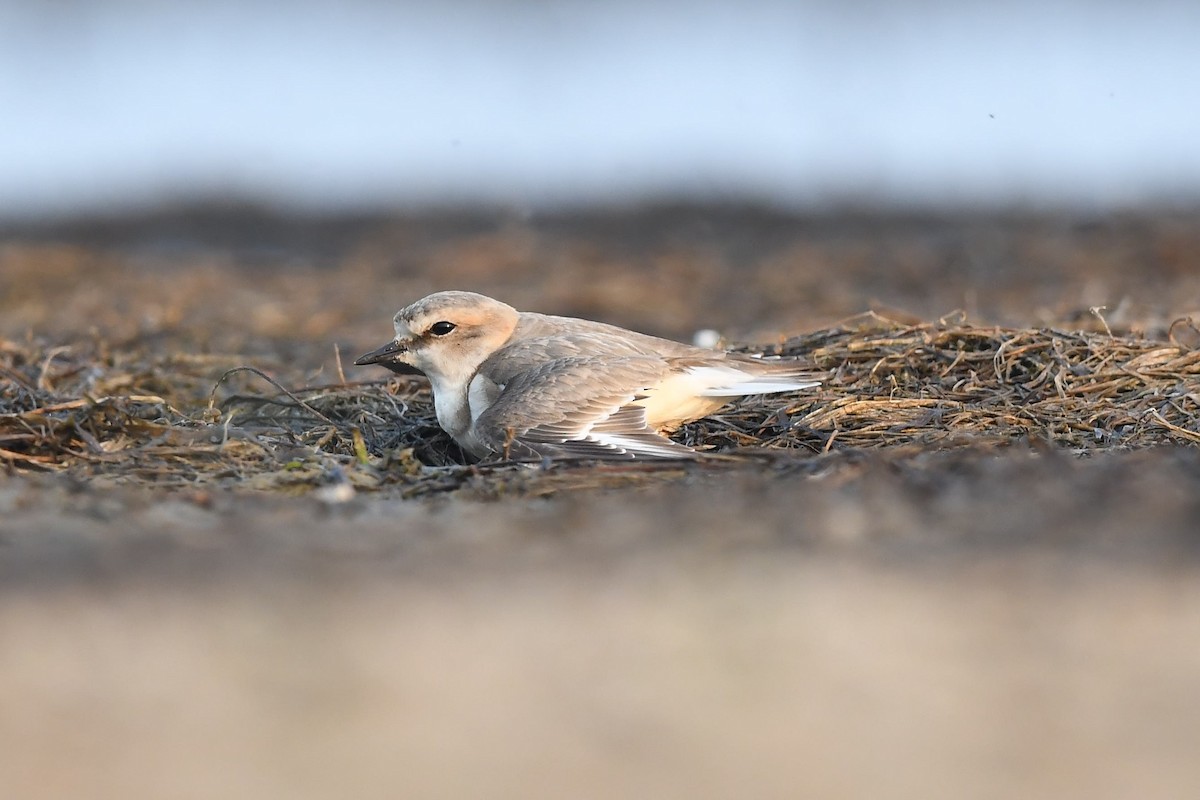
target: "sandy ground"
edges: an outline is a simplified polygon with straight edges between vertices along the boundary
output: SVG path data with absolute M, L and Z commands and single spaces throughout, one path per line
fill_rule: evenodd
M 578 489 L 579 481 L 469 485 L 423 502 L 367 491 L 340 505 L 274 491 L 160 489 L 86 469 L 41 475 L 9 467 L 0 483 L 0 797 L 797 797 L 1185 797 L 1200 793 L 1200 450 L 1186 446 L 1079 456 L 1032 441 L 1004 449 L 836 451 L 799 468 L 695 466 Z M 960 308 L 984 321 L 1116 329 L 1164 337 L 1172 320 L 1200 310 L 1200 226 L 1194 213 L 1090 218 L 791 217 L 737 209 L 664 209 L 547 219 L 456 215 L 346 221 L 278 219 L 244 210 L 9 231 L 0 254 L 0 338 L 87 350 L 107 366 L 105 381 L 146 353 L 189 379 L 162 383 L 172 402 L 196 409 L 223 369 L 253 363 L 293 386 L 337 376 L 336 346 L 348 357 L 383 342 L 394 309 L 434 288 L 477 288 L 531 309 L 590 316 L 678 337 L 712 326 L 737 339 L 769 341 L 876 306 L 927 320 Z

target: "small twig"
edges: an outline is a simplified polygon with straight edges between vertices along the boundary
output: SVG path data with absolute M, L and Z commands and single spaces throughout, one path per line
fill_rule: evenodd
M 227 416 L 222 427 L 222 438 L 219 447 L 224 448 L 229 439 L 229 432 L 233 417 L 233 413 L 231 411 Z
M 1193 442 L 1200 442 L 1200 433 L 1186 429 L 1168 422 L 1156 409 L 1150 409 L 1149 414 L 1157 423 L 1172 433 L 1189 440 Z
M 241 366 L 228 370 L 222 374 L 214 385 L 209 397 L 208 411 L 210 415 L 214 413 L 216 392 L 220 385 L 230 376 L 239 372 L 249 372 L 260 377 L 282 392 L 307 411 L 325 422 L 340 428 L 344 426 L 330 418 L 313 407 L 261 370 L 248 366 Z
M 343 368 L 339 345 L 335 341 L 334 346 L 336 368 L 340 383 L 344 385 L 347 383 Z
M 1190 316 L 1176 319 L 1172 322 L 1168 329 L 1167 335 L 1170 342 L 1181 349 L 1191 351 L 1197 348 L 1196 342 L 1189 344 L 1184 343 L 1177 337 L 1176 330 L 1177 327 L 1182 327 L 1190 330 L 1193 334 L 1200 335 L 1200 330 L 1193 319 Z
M 38 387 L 43 390 L 49 392 L 53 391 L 53 387 L 49 384 L 48 377 L 48 373 L 51 363 L 55 357 L 70 350 L 70 346 L 61 346 L 52 348 L 47 351 L 44 359 L 36 382 Z
M 1107 310 L 1107 306 L 1093 306 L 1089 308 L 1090 313 L 1097 317 L 1100 321 L 1110 339 L 1115 338 L 1110 327 L 1101 312 Z

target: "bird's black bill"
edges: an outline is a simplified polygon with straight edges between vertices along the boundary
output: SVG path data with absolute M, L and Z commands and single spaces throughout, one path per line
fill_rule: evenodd
M 394 340 L 375 350 L 361 356 L 354 361 L 354 364 L 360 366 L 385 363 L 385 366 L 391 366 L 395 356 L 407 349 Z

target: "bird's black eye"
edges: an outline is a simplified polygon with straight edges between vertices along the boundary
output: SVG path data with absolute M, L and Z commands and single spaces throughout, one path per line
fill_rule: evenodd
M 430 327 L 429 332 L 437 336 L 444 336 L 455 330 L 456 326 L 455 324 L 448 321 L 440 321 L 435 323 Z

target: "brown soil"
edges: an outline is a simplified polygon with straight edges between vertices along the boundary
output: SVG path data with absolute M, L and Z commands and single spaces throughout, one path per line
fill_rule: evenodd
M 856 214 L 803 218 L 751 209 L 663 208 L 555 217 L 450 214 L 349 220 L 284 219 L 245 208 L 9 230 L 0 247 L 0 739 L 0 794 L 7 797 L 791 796 L 1190 796 L 1200 789 L 1200 591 L 1200 215 L 903 217 Z M 750 399 L 677 434 L 718 455 L 695 464 L 466 465 L 434 422 L 423 383 L 350 366 L 354 356 L 386 341 L 395 308 L 442 288 L 473 288 L 531 310 L 586 316 L 681 339 L 709 327 L 750 348 L 801 356 L 832 375 L 821 391 L 774 400 Z

